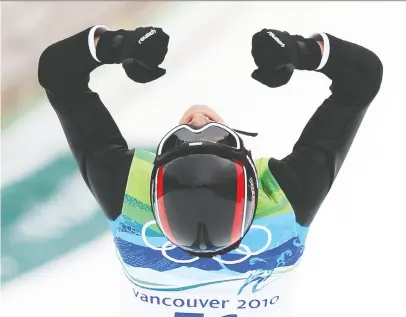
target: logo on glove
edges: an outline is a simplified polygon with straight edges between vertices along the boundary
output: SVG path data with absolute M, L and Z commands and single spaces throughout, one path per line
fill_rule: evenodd
M 156 33 L 156 31 L 154 30 L 152 30 L 146 34 L 142 37 L 141 38 L 138 42 L 140 44 L 149 37 Z
M 273 32 L 269 31 L 267 32 L 281 47 L 285 47 L 285 45 Z

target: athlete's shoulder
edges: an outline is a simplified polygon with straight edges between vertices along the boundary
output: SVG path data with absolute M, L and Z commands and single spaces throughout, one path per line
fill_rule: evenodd
M 267 157 L 263 157 L 255 160 L 255 164 L 258 176 L 259 181 L 263 183 L 276 183 L 276 180 L 270 168 L 269 167 L 269 163 L 272 158 Z
M 258 219 L 266 216 L 287 214 L 293 212 L 292 206 L 286 196 L 276 179 L 269 168 L 269 164 L 270 158 L 260 158 L 255 160 L 258 178 L 258 203 L 255 218 Z
M 268 164 L 269 158 L 262 157 L 254 160 L 255 166 L 258 174 L 259 172 L 259 174 L 264 171 L 265 171 L 268 166 Z
M 275 200 L 285 200 L 286 197 L 278 182 L 269 167 L 269 162 L 271 158 L 260 158 L 255 160 L 256 167 L 258 176 L 259 188 L 260 191 L 264 191 L 267 196 L 271 196 Z
M 156 156 L 155 153 L 148 149 L 135 149 L 134 152 L 134 156 L 133 160 L 136 159 L 143 161 L 152 165 L 154 161 Z
M 155 154 L 149 150 L 139 149 L 135 149 L 134 154 L 129 173 L 127 181 L 126 193 L 129 194 L 143 190 L 141 191 L 145 192 L 149 189 L 149 184 L 155 158 Z

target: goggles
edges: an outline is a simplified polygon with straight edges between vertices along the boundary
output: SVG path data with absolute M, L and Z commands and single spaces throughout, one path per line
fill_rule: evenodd
M 233 129 L 223 124 L 215 122 L 211 122 L 201 127 L 195 128 L 188 125 L 180 125 L 168 132 L 160 142 L 156 154 L 156 163 L 167 160 L 169 155 L 170 158 L 178 157 L 175 153 L 181 155 L 184 153 L 205 153 L 201 149 L 202 147 L 207 148 L 215 149 L 230 150 L 235 153 L 241 153 L 246 152 L 243 142 L 238 133 L 250 136 L 257 136 L 257 133 L 251 133 Z M 196 149 L 200 147 L 200 151 Z

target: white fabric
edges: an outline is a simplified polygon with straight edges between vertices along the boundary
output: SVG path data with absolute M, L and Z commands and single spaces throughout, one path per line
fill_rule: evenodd
M 109 31 L 110 30 L 108 27 L 101 25 L 96 25 L 90 30 L 88 38 L 88 43 L 90 52 L 92 56 L 96 61 L 100 62 L 97 57 L 96 54 L 96 48 L 94 39 L 95 35 L 98 35 L 105 31 Z
M 316 70 L 320 70 L 324 68 L 324 67 L 327 63 L 330 55 L 330 43 L 327 34 L 323 33 L 316 33 L 318 34 L 314 34 L 310 37 L 317 39 L 321 38 L 323 40 L 324 48 L 321 61 L 319 65 Z

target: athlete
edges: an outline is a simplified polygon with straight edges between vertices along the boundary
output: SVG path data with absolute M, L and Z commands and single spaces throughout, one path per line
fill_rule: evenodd
M 103 26 L 94 26 L 45 48 L 39 62 L 39 81 L 58 116 L 84 180 L 108 219 L 117 251 L 128 285 L 128 302 L 122 306 L 123 316 L 193 317 L 290 316 L 290 295 L 293 289 L 290 283 L 303 253 L 309 227 L 340 169 L 367 110 L 380 89 L 383 67 L 378 57 L 368 49 L 325 33 L 308 38 L 273 29 L 264 29 L 253 35 L 252 54 L 257 67 L 252 74 L 253 79 L 273 89 L 287 84 L 295 70 L 316 71 L 332 80 L 331 93 L 311 118 L 288 156 L 280 160 L 273 158 L 253 159 L 242 138 L 256 135 L 233 129 L 212 109 L 206 106 L 192 106 L 181 118 L 179 124 L 165 135 L 153 153 L 140 149 L 129 149 L 125 140 L 98 95 L 88 88 L 90 73 L 99 66 L 107 64 L 121 64 L 129 78 L 137 83 L 148 83 L 166 75 L 166 70 L 160 67 L 168 51 L 169 36 L 160 28 L 152 27 L 113 31 Z M 281 133 L 270 128 L 268 146 L 272 146 L 272 137 Z M 134 118 L 135 125 L 142 118 Z

